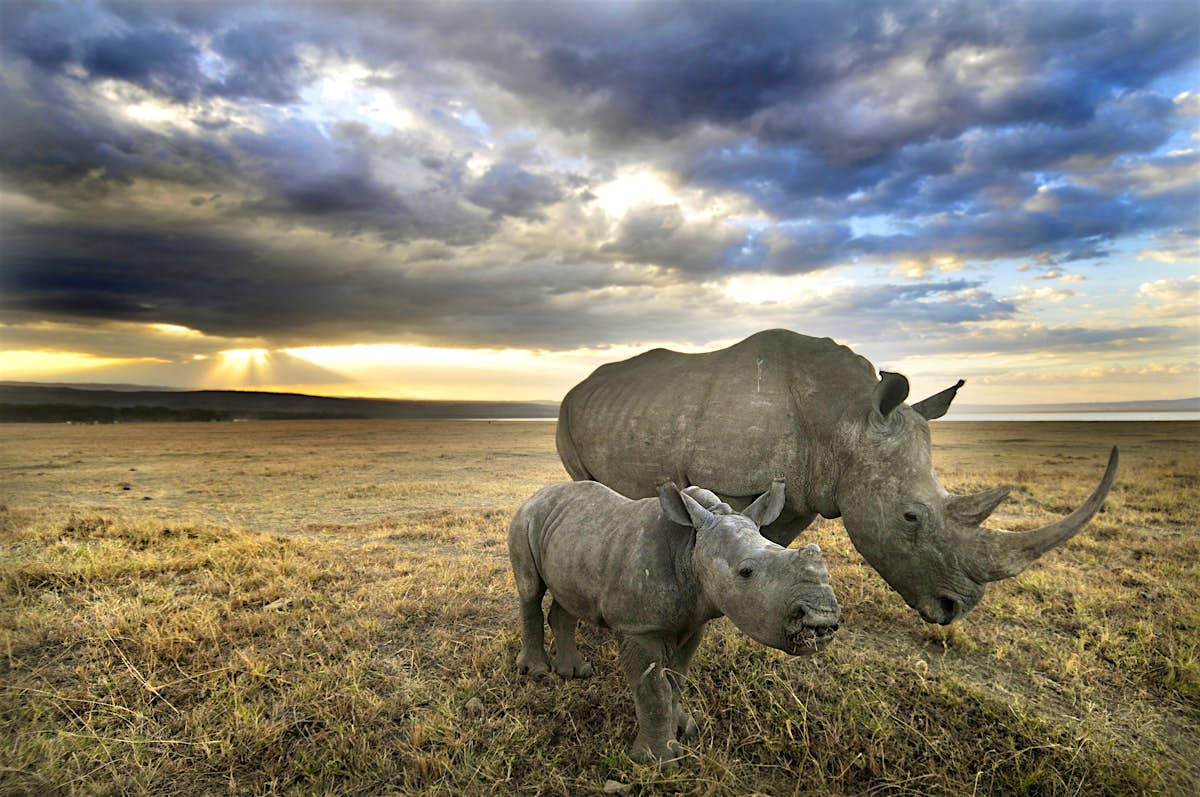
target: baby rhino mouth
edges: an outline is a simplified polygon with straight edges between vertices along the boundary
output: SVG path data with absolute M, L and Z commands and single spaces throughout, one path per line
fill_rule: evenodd
M 789 652 L 793 655 L 810 655 L 824 648 L 831 640 L 838 627 L 836 615 L 825 617 L 818 613 L 804 612 L 799 619 L 799 623 L 788 633 L 788 640 L 791 648 Z

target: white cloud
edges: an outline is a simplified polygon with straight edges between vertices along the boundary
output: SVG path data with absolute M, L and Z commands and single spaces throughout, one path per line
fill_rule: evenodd
M 1200 326 L 1200 274 L 1194 274 L 1182 279 L 1165 279 L 1141 284 L 1138 289 L 1138 295 L 1147 301 L 1151 313 L 1159 317 L 1169 319 L 1183 319 Z
M 1200 239 L 1179 231 L 1174 231 L 1169 233 L 1154 236 L 1155 246 L 1142 249 L 1137 254 L 1138 260 L 1151 260 L 1168 263 L 1178 263 L 1185 262 L 1200 263 Z
M 1069 299 L 1080 295 L 1077 291 L 1061 288 L 1057 288 L 1048 286 L 1036 288 L 1022 285 L 1019 289 L 1015 299 L 1019 304 L 1041 303 L 1045 302 L 1054 304 L 1061 303 Z

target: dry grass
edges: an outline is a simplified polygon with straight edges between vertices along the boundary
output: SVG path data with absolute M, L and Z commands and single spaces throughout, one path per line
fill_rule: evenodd
M 1098 480 L 1110 442 L 1122 446 L 1122 472 L 1108 508 L 1082 536 L 1017 579 L 997 584 L 967 620 L 947 629 L 924 625 L 855 554 L 837 521 L 821 521 L 807 537 L 821 543 L 846 613 L 842 637 L 818 658 L 792 659 L 752 643 L 723 620 L 699 651 L 687 697 L 703 727 L 690 764 L 670 776 L 631 764 L 623 753 L 635 730 L 630 701 L 609 635 L 587 628 L 579 636 L 598 674 L 589 682 L 523 682 L 510 668 L 519 646 L 514 594 L 503 540 L 510 510 L 538 486 L 563 477 L 553 450 L 553 423 L 316 422 L 102 427 L 0 426 L 0 672 L 0 794 L 240 793 L 595 794 L 610 777 L 652 794 L 1195 794 L 1200 788 L 1195 752 L 1200 748 L 1200 428 L 1195 424 L 936 424 L 935 460 L 947 486 L 963 491 L 1006 481 L 1020 485 L 998 519 L 1010 528 L 1034 527 L 1080 501 Z

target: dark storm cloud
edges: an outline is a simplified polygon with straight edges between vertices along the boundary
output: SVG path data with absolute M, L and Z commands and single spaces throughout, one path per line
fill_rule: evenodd
M 601 247 L 601 251 L 625 261 L 657 265 L 678 270 L 693 276 L 710 276 L 725 269 L 748 239 L 747 232 L 729 224 L 712 224 L 688 222 L 679 206 L 674 204 L 634 208 L 627 212 L 617 228 L 615 238 Z M 760 255 L 746 266 L 755 266 L 763 259 Z
M 71 226 L 5 223 L 5 268 L 0 274 L 0 310 L 10 323 L 46 319 L 76 324 L 99 318 L 127 322 L 175 324 L 225 338 L 267 337 L 277 345 L 406 338 L 463 345 L 570 346 L 596 341 L 619 342 L 602 321 L 625 318 L 629 329 L 644 312 L 644 305 L 620 300 L 578 304 L 573 297 L 559 302 L 568 284 L 574 297 L 610 290 L 615 282 L 604 264 L 479 264 L 469 269 L 437 268 L 400 268 L 385 258 L 335 261 L 327 251 L 313 252 L 302 246 L 264 250 L 260 242 L 207 231 L 115 230 L 82 224 Z M 675 316 L 663 319 L 663 329 L 681 323 Z M 646 289 L 640 296 L 651 299 L 655 292 Z
M 965 331 L 962 327 L 923 328 L 920 336 L 907 337 L 901 342 L 894 343 L 893 357 L 928 355 L 964 355 L 1041 352 L 1074 355 L 1108 351 L 1157 355 L 1166 355 L 1192 344 L 1194 335 L 1190 330 L 1164 325 L 1136 325 L 1101 329 L 1077 325 L 1048 327 L 1043 325 L 1016 325 L 1000 330 Z
M 228 74 L 211 89 L 228 96 L 255 98 L 274 103 L 285 103 L 296 99 L 303 76 L 302 64 L 297 51 L 297 43 L 304 40 L 297 35 L 297 25 L 277 18 L 252 20 L 224 30 L 214 40 L 212 48 L 226 60 Z
M 955 325 L 965 323 L 1009 318 L 1018 310 L 1012 301 L 1001 299 L 981 288 L 982 282 L 966 280 L 945 280 L 904 284 L 883 284 L 861 289 L 837 293 L 819 302 L 818 311 L 822 316 L 860 319 L 865 326 L 873 327 L 895 323 L 899 318 L 908 324 Z
M 1033 193 L 1044 172 L 1056 173 L 1068 159 L 1108 159 L 1151 152 L 1166 142 L 1179 127 L 1172 101 L 1157 95 L 1125 95 L 1097 107 L 1095 118 L 1078 127 L 1061 127 L 1034 122 L 1022 125 L 975 129 L 953 141 L 917 141 L 865 162 L 835 165 L 801 144 L 774 144 L 745 134 L 734 140 L 712 142 L 686 153 L 676 166 L 689 180 L 708 186 L 742 191 L 779 215 L 868 215 L 884 213 L 913 217 L 961 203 L 992 204 L 995 197 L 988 194 L 997 186 L 1021 199 Z
M 1196 63 L 1200 10 L 1186 1 L 1142 3 L 558 3 L 293 3 L 5 3 L 0 9 L 0 174 L 7 190 L 45 203 L 55 213 L 6 220 L 1 303 L 9 315 L 171 322 L 218 334 L 294 341 L 404 335 L 479 344 L 565 345 L 621 341 L 633 328 L 685 336 L 684 314 L 719 322 L 723 311 L 688 295 L 690 283 L 746 272 L 806 273 L 856 261 L 884 264 L 944 255 L 967 261 L 1096 259 L 1129 234 L 1167 235 L 1194 222 L 1196 155 L 1165 151 L 1186 146 L 1191 124 L 1171 95 Z M 872 316 L 880 330 L 897 317 L 934 325 L 1009 318 L 1020 309 L 970 281 L 861 286 L 829 300 L 826 317 Z M 692 209 L 715 197 L 736 210 L 723 219 L 654 197 L 628 197 L 625 212 L 608 219 L 593 201 L 601 185 L 628 166 L 646 167 L 694 194 Z M 322 81 L 350 63 L 368 73 L 361 85 L 388 89 L 396 107 L 368 113 Z M 128 110 L 154 102 L 168 120 L 144 124 Z M 325 236 L 323 247 L 292 243 L 282 231 Z M 389 111 L 413 121 L 389 127 L 379 120 Z M 165 198 L 130 199 L 152 183 Z
M 161 28 L 130 31 L 101 37 L 89 42 L 80 56 L 80 64 L 95 78 L 113 78 L 139 84 L 149 89 L 166 93 L 178 99 L 190 99 L 200 78 L 196 60 L 198 52 L 186 35 L 174 30 Z
M 187 5 L 163 6 L 124 4 L 17 3 L 6 9 L 6 23 L 0 39 L 9 48 L 48 73 L 61 73 L 76 66 L 88 81 L 117 79 L 185 101 L 204 95 L 244 96 L 280 104 L 295 99 L 303 77 L 297 46 L 322 36 L 321 27 L 310 31 L 283 13 L 245 11 L 215 2 L 206 15 L 202 5 L 189 14 Z M 212 50 L 224 60 L 220 70 L 206 69 L 204 52 L 197 42 L 210 37 Z M 182 18 L 171 18 L 174 11 Z
M 466 197 L 475 204 L 488 209 L 498 216 L 512 216 L 530 219 L 542 219 L 541 209 L 562 199 L 563 193 L 555 180 L 547 175 L 534 174 L 513 163 L 500 163 L 495 165 L 468 187 Z
M 853 236 L 848 226 L 834 223 L 806 222 L 792 222 L 778 225 L 764 234 L 762 239 L 767 245 L 769 254 L 765 259 L 764 266 L 771 271 L 778 273 L 795 273 L 815 271 L 828 266 L 846 257 L 847 247 Z
M 526 34 L 541 66 L 540 78 L 558 91 L 547 98 L 556 117 L 589 132 L 601 131 L 620 139 L 639 134 L 668 138 L 698 123 L 752 128 L 769 140 L 804 146 L 836 161 L 867 159 L 912 142 L 951 137 L 974 127 L 1038 122 L 1068 126 L 1086 123 L 1098 102 L 1113 92 L 1138 88 L 1195 60 L 1198 15 L 1194 5 L 1185 1 L 1097 6 L 1084 3 L 965 3 L 949 8 L 926 4 L 812 2 L 799 5 L 771 3 L 686 4 L 656 3 L 597 12 L 596 6 L 522 7 L 499 24 Z M 906 96 L 930 96 L 932 106 L 909 115 L 888 104 L 906 104 Z M 897 65 L 916 61 L 924 82 L 915 86 Z M 1016 69 L 1020 79 L 1007 89 L 995 85 Z M 1008 61 L 988 64 L 988 53 L 1008 53 Z M 495 51 L 477 50 L 479 58 L 497 57 Z M 512 80 L 528 80 L 527 71 L 519 69 Z M 870 116 L 877 105 L 895 111 Z
M 155 177 L 186 183 L 198 182 L 215 171 L 228 168 L 229 156 L 209 142 L 186 138 L 167 140 L 77 101 L 67 90 L 36 72 L 19 66 L 0 72 L 0 105 L 5 113 L 0 128 L 0 165 L 5 183 L 39 194 L 50 189 L 92 195 L 98 190 L 105 190 L 112 184 L 127 185 L 138 177 Z
M 21 55 L 40 68 L 49 72 L 59 72 L 74 64 L 82 68 L 93 79 L 113 78 L 123 80 L 182 99 L 192 96 L 202 79 L 197 60 L 199 51 L 187 34 L 160 20 L 143 18 L 123 24 L 93 7 L 73 7 L 67 4 L 17 4 L 7 7 L 5 24 L 0 38 L 10 52 Z

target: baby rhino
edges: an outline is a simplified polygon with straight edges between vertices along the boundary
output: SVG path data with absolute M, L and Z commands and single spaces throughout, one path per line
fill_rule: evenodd
M 639 730 L 630 755 L 639 760 L 659 759 L 672 768 L 677 735 L 696 735 L 697 725 L 680 703 L 680 683 L 710 620 L 724 615 L 754 640 L 794 655 L 811 654 L 824 646 L 837 628 L 840 612 L 819 547 L 812 544 L 801 550 L 786 549 L 762 537 L 758 528 L 775 520 L 784 506 L 784 484 L 778 481 L 739 514 L 706 490 L 692 487 L 682 492 L 671 482 L 660 486 L 658 499 L 630 500 L 594 481 L 558 483 L 540 490 L 518 509 L 509 528 L 509 551 L 520 596 L 523 648 L 517 662 L 520 672 L 533 675 L 547 673 L 551 664 L 544 648 L 542 599 L 547 589 L 553 594 L 548 617 L 558 647 L 554 669 L 562 678 L 587 677 L 593 672 L 577 651 L 574 632 L 579 618 L 617 632 L 622 669 L 633 691 Z

